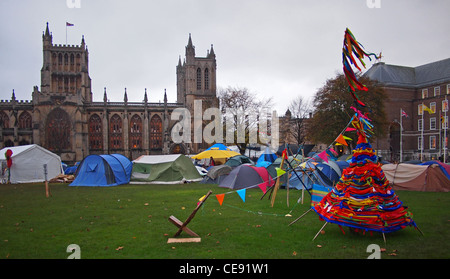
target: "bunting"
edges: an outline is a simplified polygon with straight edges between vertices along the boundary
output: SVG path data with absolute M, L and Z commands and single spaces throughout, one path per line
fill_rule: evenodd
M 335 141 L 336 142 L 343 145 L 348 146 L 348 145 L 343 135 L 341 133 Z
M 245 189 L 237 190 L 237 193 L 243 201 L 244 202 L 245 202 L 246 196 L 246 189 L 244 188 Z
M 362 113 L 355 109 L 355 113 L 350 120 L 343 130 L 339 135 L 334 142 L 329 145 L 328 148 L 316 155 L 309 159 L 306 163 L 312 160 L 316 160 L 319 158 L 326 162 L 330 160 L 337 160 L 338 153 L 334 151 L 333 146 L 335 144 L 340 144 L 348 146 L 347 141 L 351 141 L 353 139 L 344 135 L 345 132 L 355 132 L 353 131 L 363 132 L 364 134 L 368 134 L 373 133 L 372 130 L 373 126 L 370 122 L 369 118 L 363 115 Z M 226 195 L 234 193 L 237 193 L 241 199 L 245 204 L 246 200 L 246 190 L 249 189 L 258 187 L 263 193 L 266 193 L 268 189 L 268 184 L 270 188 L 270 186 L 272 181 L 285 174 L 288 172 L 280 168 L 275 168 L 277 175 L 275 178 L 269 177 L 267 181 L 246 187 L 246 188 L 215 195 L 221 207 L 222 206 Z M 287 157 L 287 150 L 285 149 L 281 155 Z M 349 126 L 352 124 L 353 128 Z

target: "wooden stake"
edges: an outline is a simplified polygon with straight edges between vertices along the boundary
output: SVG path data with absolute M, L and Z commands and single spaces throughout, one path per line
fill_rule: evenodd
M 280 176 L 276 178 L 278 179 L 277 180 L 273 190 L 273 195 L 271 201 L 271 207 L 273 207 L 275 200 L 278 188 L 280 187 L 280 182 L 281 176 Z M 280 165 L 280 169 L 283 170 L 284 161 L 284 157 L 282 154 L 282 160 Z
M 199 202 L 197 206 L 191 214 L 186 220 L 185 222 L 180 225 L 178 224 L 179 225 L 175 224 L 178 223 L 173 221 L 176 219 L 172 218 L 169 218 L 169 220 L 177 226 L 180 227 L 174 236 L 175 237 L 176 237 L 181 234 L 182 230 L 186 231 L 187 227 L 186 227 L 189 223 L 194 217 L 197 212 L 209 196 L 211 195 L 212 191 L 210 190 L 205 196 L 201 202 Z M 173 217 L 175 216 L 170 216 Z
M 299 217 L 290 223 L 288 226 L 290 226 L 295 223 L 303 217 L 309 212 L 313 209 L 311 208 L 305 212 Z
M 385 244 L 386 244 L 386 240 L 384 232 L 382 232 L 383 239 Z
M 322 227 L 317 233 L 313 239 L 313 242 L 319 234 L 324 228 L 328 223 L 329 222 L 325 222 L 325 223 Z
M 286 185 L 287 189 L 286 187 L 287 191 L 287 206 L 289 209 L 289 183 L 290 177 L 289 172 L 285 173 L 287 174 L 287 187 Z M 292 171 L 294 171 L 293 169 Z
M 424 234 L 416 224 L 416 226 L 417 230 L 422 234 L 420 235 L 424 236 Z

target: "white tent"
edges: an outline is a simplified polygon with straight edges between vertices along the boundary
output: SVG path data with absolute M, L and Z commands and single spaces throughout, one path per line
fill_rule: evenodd
M 12 165 L 10 171 L 10 183 L 28 183 L 41 182 L 45 181 L 44 164 L 47 164 L 47 179 L 49 180 L 63 173 L 61 161 L 59 156 L 40 146 L 35 144 L 30 145 L 27 145 L 10 147 L 6 147 L 0 150 L 0 163 L 2 167 L 2 180 L 6 183 L 8 176 L 8 172 L 6 169 L 6 161 L 5 152 L 9 149 L 13 152 L 12 157 Z

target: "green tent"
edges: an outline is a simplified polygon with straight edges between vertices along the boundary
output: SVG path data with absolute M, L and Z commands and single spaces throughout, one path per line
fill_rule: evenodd
M 170 155 L 143 155 L 133 161 L 133 165 L 130 184 L 175 184 L 201 180 L 203 179 L 190 159 L 184 155 L 180 154 L 174 154 Z

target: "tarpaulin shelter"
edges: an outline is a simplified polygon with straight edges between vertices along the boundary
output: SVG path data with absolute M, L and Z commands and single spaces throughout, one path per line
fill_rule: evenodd
M 175 184 L 193 181 L 201 181 L 202 177 L 190 159 L 184 155 L 180 154 L 173 154 L 169 155 L 143 155 L 133 161 L 133 165 L 130 184 Z
M 104 155 L 88 155 L 81 161 L 77 168 L 75 175 L 75 180 L 68 186 L 115 186 L 129 183 L 132 169 L 132 164 L 130 160 L 121 154 L 106 154 Z
M 12 150 L 11 160 L 12 158 L 12 164 L 10 170 L 10 182 L 14 184 L 19 183 L 28 183 L 41 182 L 45 181 L 44 164 L 47 164 L 47 181 L 63 173 L 62 163 L 59 156 L 44 148 L 36 144 L 32 144 L 30 145 L 26 145 L 10 147 L 6 147 L 0 150 L 0 164 L 2 167 L 2 174 L 3 172 L 3 164 L 6 168 L 6 161 L 5 154 L 7 150 Z M 6 183 L 7 179 L 7 174 L 8 170 L 3 175 Z
M 257 167 L 246 165 L 240 165 L 232 170 L 225 179 L 220 182 L 219 187 L 223 187 L 233 189 L 237 189 L 235 190 L 246 188 L 253 186 L 257 187 L 258 185 L 262 184 L 267 188 L 273 185 L 274 181 L 267 171 L 265 167 Z
M 382 166 L 382 170 L 394 189 L 402 190 L 417 191 L 446 192 L 450 192 L 450 181 L 445 174 L 440 168 L 438 164 L 424 165 L 418 165 L 403 163 L 399 164 L 386 164 Z
M 430 161 L 429 161 L 421 163 L 421 165 L 430 165 L 437 164 L 441 170 L 447 177 L 449 180 L 450 178 L 450 165 L 442 163 L 442 162 L 434 160 Z

